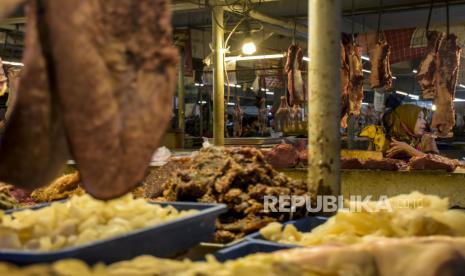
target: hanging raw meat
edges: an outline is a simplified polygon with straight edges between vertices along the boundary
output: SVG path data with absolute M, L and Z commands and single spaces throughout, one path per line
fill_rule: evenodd
M 285 96 L 281 96 L 279 109 L 276 111 L 275 116 L 275 125 L 276 131 L 283 131 L 289 128 L 290 124 L 290 109 L 287 103 L 286 97 Z
M 0 19 L 4 17 L 15 10 L 19 5 L 27 1 L 25 0 L 1 0 L 0 3 Z
M 260 135 L 264 135 L 267 131 L 267 122 L 268 112 L 266 106 L 266 101 L 265 97 L 263 97 L 259 100 L 258 115 L 258 119 L 259 133 Z
M 286 72 L 288 75 L 288 89 L 290 97 L 290 105 L 292 106 L 296 104 L 299 105 L 305 100 L 305 85 L 303 81 L 301 71 L 303 67 L 303 53 L 301 48 L 295 44 L 292 44 L 288 49 L 287 60 L 285 68 Z
M 461 48 L 457 44 L 457 36 L 450 34 L 444 39 L 439 48 L 437 63 L 437 94 L 434 100 L 434 103 L 437 108 L 433 115 L 431 127 L 437 129 L 439 136 L 447 136 L 454 126 L 455 124 L 455 113 L 453 101 L 455 96 L 455 92 L 460 61 Z
M 6 102 L 7 110 L 5 116 L 6 120 L 8 120 L 13 110 L 13 107 L 16 100 L 17 92 L 18 88 L 21 69 L 13 67 L 9 68 L 7 73 L 8 77 L 9 93 L 7 103 Z
M 153 153 L 158 146 L 171 117 L 172 94 L 175 87 L 177 52 L 173 46 L 169 0 L 142 0 L 138 1 L 100 0 L 83 0 L 51 1 L 37 0 L 39 11 L 28 13 L 29 32 L 25 60 L 26 65 L 20 81 L 17 102 L 0 149 L 0 180 L 17 178 L 14 184 L 27 188 L 46 184 L 45 177 L 59 172 L 53 165 L 64 158 L 58 142 L 63 138 L 60 130 L 64 128 L 72 156 L 76 161 L 85 189 L 95 197 L 105 199 L 117 197 L 129 191 L 143 179 Z M 60 118 L 57 114 L 63 114 L 63 124 L 58 123 Z M 38 36 L 34 17 L 37 13 L 38 32 Z M 38 173 L 40 165 L 46 176 Z M 33 160 L 32 156 L 38 156 L 39 160 Z
M 50 93 L 49 80 L 46 71 L 46 62 L 42 53 L 42 47 L 39 42 L 37 30 L 37 10 L 35 1 L 31 1 L 26 11 L 27 19 L 25 46 L 23 61 L 25 65 L 19 81 L 17 90 L 12 93 L 17 94 L 14 106 L 7 107 L 14 110 L 9 117 L 0 146 L 0 180 L 28 190 L 39 187 L 52 181 L 64 165 L 68 156 L 65 135 L 61 117 L 58 106 Z
M 349 113 L 350 109 L 349 92 L 350 76 L 349 78 L 350 73 L 350 69 L 348 53 L 347 48 L 349 42 L 344 39 L 343 37 L 341 45 L 341 67 L 340 71 L 341 75 L 341 105 L 340 103 L 341 111 L 341 127 L 347 128 L 347 122 L 346 118 Z
M 236 104 L 234 108 L 233 114 L 233 137 L 240 137 L 242 134 L 242 124 L 244 112 L 242 110 L 240 104 L 240 99 L 238 96 L 236 99 Z
M 382 89 L 387 90 L 391 88 L 392 84 L 392 77 L 389 58 L 390 54 L 390 47 L 385 40 L 382 42 L 378 42 L 373 49 L 370 50 L 370 60 L 372 65 L 371 68 L 371 73 L 369 77 L 369 84 L 372 89 Z
M 420 64 L 418 73 L 416 78 L 422 90 L 422 95 L 423 99 L 434 99 L 437 93 L 436 87 L 437 77 L 437 63 L 438 53 L 439 47 L 444 38 L 444 33 L 435 31 L 429 31 L 427 37 L 428 43 L 427 50 L 427 54 Z
M 363 69 L 362 65 L 361 52 L 361 47 L 351 43 L 348 48 L 349 50 L 349 90 L 350 114 L 359 115 L 361 108 L 364 95 L 363 90 L 363 82 L 364 78 L 362 69 Z

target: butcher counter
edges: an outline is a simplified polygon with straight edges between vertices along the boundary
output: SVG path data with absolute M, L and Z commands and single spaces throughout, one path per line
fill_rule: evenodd
M 450 206 L 455 207 L 465 208 L 465 169 L 458 168 L 455 172 L 450 173 L 439 171 L 416 171 L 412 172 L 408 171 L 403 172 L 387 171 L 353 170 L 342 170 L 341 175 L 341 191 L 343 196 L 347 197 L 351 195 L 361 195 L 362 197 L 370 195 L 375 199 L 382 195 L 391 196 L 410 192 L 415 190 L 426 194 L 432 194 L 449 198 Z M 306 179 L 306 169 L 283 169 L 278 170 L 293 178 L 298 179 Z

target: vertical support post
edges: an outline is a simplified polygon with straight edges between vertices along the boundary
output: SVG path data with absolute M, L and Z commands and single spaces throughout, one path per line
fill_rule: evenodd
M 181 139 L 180 143 L 182 148 L 184 147 L 185 131 L 185 96 L 184 75 L 184 60 L 185 56 L 183 50 L 180 50 L 180 57 L 181 55 L 178 71 L 178 123 L 178 127 L 181 133 Z
M 225 110 L 224 103 L 224 54 L 223 50 L 224 36 L 224 31 L 223 27 L 224 21 L 224 10 L 222 6 L 217 6 L 213 8 L 212 17 L 212 27 L 213 57 L 213 130 L 214 145 L 219 146 L 224 145 L 224 114 Z
M 339 130 L 340 116 L 340 32 L 341 0 L 309 0 L 309 36 L 308 40 L 310 61 L 308 71 L 309 92 L 308 111 L 309 166 L 308 171 L 308 187 L 310 192 L 340 195 L 340 134 Z

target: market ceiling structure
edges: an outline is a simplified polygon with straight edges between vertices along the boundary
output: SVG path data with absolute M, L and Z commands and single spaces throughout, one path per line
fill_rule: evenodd
M 227 28 L 232 28 L 242 16 L 241 9 L 245 4 L 253 7 L 253 12 L 263 17 L 276 20 L 267 22 L 254 20 L 255 24 L 260 25 L 264 30 L 260 37 L 263 41 L 263 49 L 285 51 L 294 32 L 289 27 L 295 25 L 299 27 L 296 33 L 303 45 L 306 45 L 306 37 L 308 1 L 304 0 L 237 0 L 219 1 L 227 10 L 235 12 L 228 12 L 228 21 Z M 342 30 L 346 32 L 351 32 L 353 27 L 355 32 L 367 32 L 376 30 L 380 8 L 382 2 L 382 21 L 381 26 L 383 30 L 392 30 L 413 27 L 425 26 L 431 0 L 342 0 L 343 19 Z M 191 28 L 210 31 L 212 21 L 210 1 L 202 0 L 173 0 L 173 7 L 174 15 L 172 20 L 174 28 Z M 0 22 L 0 41 L 8 42 L 0 46 L 0 55 L 6 59 L 19 60 L 22 54 L 22 41 L 24 37 L 24 24 L 23 9 L 19 9 L 10 17 Z M 397 82 L 402 89 L 412 89 L 412 71 L 419 61 L 412 60 L 393 65 L 393 72 L 400 77 Z M 465 0 L 449 0 L 450 10 L 450 24 L 455 25 L 465 25 Z M 432 25 L 445 25 L 446 20 L 445 11 L 445 1 L 435 0 L 432 16 Z M 243 36 L 239 35 L 231 38 L 231 43 L 235 48 Z M 465 92 L 459 91 L 460 96 L 465 98 Z M 238 34 L 242 33 L 239 27 Z

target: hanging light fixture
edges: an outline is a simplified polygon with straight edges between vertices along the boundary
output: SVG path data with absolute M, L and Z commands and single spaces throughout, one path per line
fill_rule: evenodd
M 242 53 L 246 55 L 251 55 L 255 53 L 256 51 L 256 46 L 253 40 L 252 41 L 251 32 L 250 23 L 248 20 L 246 23 L 246 33 L 242 46 Z

